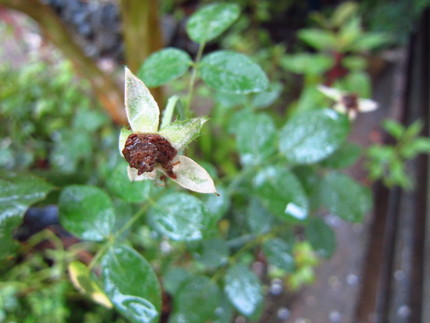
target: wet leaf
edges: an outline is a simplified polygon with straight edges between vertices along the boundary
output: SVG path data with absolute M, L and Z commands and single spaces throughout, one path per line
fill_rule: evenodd
M 154 186 L 152 182 L 148 181 L 131 181 L 127 175 L 127 163 L 122 161 L 114 168 L 106 179 L 106 184 L 108 189 L 116 196 L 128 202 L 141 202 L 145 200 L 150 196 L 151 190 Z
M 344 144 L 331 155 L 320 163 L 325 167 L 334 168 L 343 168 L 348 167 L 352 165 L 357 161 L 360 156 L 361 152 L 361 147 L 357 145 L 350 142 Z
M 310 220 L 305 228 L 306 232 L 306 237 L 309 242 L 314 250 L 322 257 L 327 258 L 331 257 L 336 247 L 336 240 L 335 235 L 332 229 L 327 225 L 323 219 L 314 217 L 310 219 Z
M 224 289 L 228 298 L 235 308 L 242 314 L 248 317 L 252 316 L 257 311 L 263 300 L 262 290 L 260 281 L 256 274 L 246 267 L 245 265 L 239 264 L 229 268 L 225 277 L 225 285 Z
M 363 219 L 366 212 L 368 212 L 371 206 L 371 195 L 369 189 L 362 186 L 351 178 L 342 174 L 333 172 L 327 175 L 324 180 L 324 189 L 322 192 L 323 203 L 329 208 L 332 213 L 347 221 L 354 222 L 361 222 Z
M 13 250 L 16 245 L 13 239 L 13 234 L 15 229 L 21 222 L 24 214 L 29 206 L 36 202 L 44 199 L 53 188 L 53 186 L 42 179 L 32 175 L 24 174 L 19 175 L 14 173 L 1 171 L 0 174 L 0 258 L 4 257 Z
M 181 267 L 170 266 L 164 273 L 163 278 L 163 285 L 166 291 L 172 295 L 175 295 L 177 292 L 182 283 L 186 281 L 187 279 L 191 277 L 191 273 L 187 270 Z
M 193 323 L 212 322 L 216 317 L 216 309 L 218 308 L 220 300 L 220 291 L 217 285 L 216 285 L 208 278 L 204 276 L 193 276 L 185 281 L 181 286 L 175 296 L 174 303 L 174 314 L 169 323 L 178 323 L 182 322 Z
M 238 121 L 236 135 L 237 149 L 240 155 L 241 163 L 245 166 L 257 165 L 261 163 L 276 151 L 277 139 L 277 131 L 273 119 L 267 114 L 259 113 L 261 114 L 248 114 Z
M 188 53 L 182 50 L 174 48 L 167 48 L 156 52 L 149 56 L 148 58 L 141 67 L 138 73 L 138 77 L 149 87 L 154 87 L 162 85 L 178 78 L 186 72 L 191 65 L 192 61 Z
M 259 65 L 258 65 L 245 55 L 234 52 L 226 51 L 217 51 L 205 56 L 200 63 L 200 71 L 202 79 L 210 86 L 220 91 L 240 94 L 244 94 L 263 91 L 268 88 L 269 83 L 266 75 Z
M 125 68 L 125 106 L 128 120 L 133 132 L 155 132 L 158 130 L 159 118 L 159 108 L 157 104 L 149 90 L 142 81 L 135 76 L 128 68 Z
M 87 266 L 82 263 L 78 261 L 74 261 L 69 264 L 68 268 L 70 279 L 77 290 L 78 290 L 82 293 L 87 295 L 94 301 L 106 307 L 110 308 L 113 306 L 101 288 L 95 281 L 91 279 L 90 272 Z
M 173 240 L 186 241 L 200 240 L 204 238 L 205 230 L 207 230 L 213 225 L 211 217 L 207 211 L 202 201 L 192 195 L 184 193 L 170 193 L 172 194 L 165 195 L 152 207 L 149 213 L 150 220 L 156 229 Z
M 187 22 L 186 29 L 188 36 L 194 41 L 201 44 L 213 40 L 231 26 L 240 15 L 240 7 L 236 4 L 219 3 L 221 4 L 213 4 L 205 6 L 193 14 Z
M 213 269 L 228 263 L 229 249 L 227 244 L 224 239 L 217 238 L 206 240 L 202 241 L 199 251 L 195 254 L 195 259 L 207 267 Z
M 289 161 L 299 164 L 309 164 L 317 162 L 327 157 L 335 151 L 344 141 L 348 134 L 350 128 L 348 119 L 343 115 L 329 109 L 320 109 L 300 113 L 292 117 L 281 130 L 279 146 L 280 151 Z
M 255 192 L 262 202 L 265 207 L 274 214 L 283 219 L 292 221 L 303 220 L 308 216 L 309 207 L 307 197 L 301 184 L 294 175 L 284 168 L 280 166 L 270 166 L 263 169 L 255 175 L 253 185 Z
M 100 241 L 106 239 L 112 231 L 115 220 L 115 214 L 113 205 L 108 195 L 103 191 L 96 187 L 80 185 L 73 185 L 65 188 L 62 192 L 59 199 L 59 207 L 60 221 L 64 228 L 80 238 L 84 240 L 95 241 Z
M 117 310 L 129 320 L 136 323 L 149 323 L 158 322 L 161 304 L 161 293 L 159 283 L 155 274 L 149 263 L 140 255 L 134 250 L 126 246 L 113 246 L 106 252 L 101 261 L 103 287 L 105 292 Z
M 263 249 L 264 253 L 268 259 L 269 263 L 287 272 L 293 272 L 295 268 L 295 261 L 294 261 L 292 244 L 285 241 L 279 238 L 275 238 L 266 241 L 263 245 Z
M 251 231 L 256 233 L 261 234 L 266 233 L 271 230 L 276 223 L 276 219 L 262 204 L 259 199 L 253 198 L 248 202 L 246 212 L 246 221 L 248 226 Z
M 255 94 L 252 100 L 252 105 L 257 108 L 264 108 L 268 107 L 274 103 L 280 96 L 282 91 L 282 87 L 281 83 L 272 83 L 266 91 Z

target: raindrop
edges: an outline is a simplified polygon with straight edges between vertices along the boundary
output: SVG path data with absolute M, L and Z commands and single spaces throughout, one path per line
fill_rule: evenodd
M 329 316 L 330 322 L 337 323 L 341 321 L 341 315 L 338 311 L 332 310 L 334 311 L 330 311 Z
M 277 317 L 280 319 L 284 320 L 288 319 L 290 315 L 290 311 L 286 308 L 282 307 L 278 309 L 277 313 Z
M 403 305 L 399 307 L 397 311 L 398 316 L 399 316 L 403 318 L 405 318 L 409 316 L 411 312 L 411 310 L 408 305 Z
M 404 280 L 405 276 L 405 275 L 404 271 L 400 270 L 396 270 L 394 274 L 394 278 L 398 281 Z
M 357 275 L 353 274 L 348 274 L 346 277 L 346 281 L 348 285 L 353 286 L 357 285 L 359 281 L 359 279 Z
M 160 249 L 162 253 L 166 254 L 171 252 L 172 251 L 172 247 L 170 243 L 166 240 L 163 240 L 160 244 Z
M 273 279 L 271 282 L 270 288 L 270 292 L 271 294 L 276 296 L 280 295 L 283 291 L 283 284 L 282 280 L 278 279 Z

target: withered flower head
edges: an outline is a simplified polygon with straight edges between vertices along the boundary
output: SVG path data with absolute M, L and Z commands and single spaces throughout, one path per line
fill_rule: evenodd
M 125 67 L 125 107 L 131 130 L 122 128 L 119 139 L 119 150 L 129 164 L 128 169 L 128 175 L 131 181 L 154 180 L 159 176 L 165 175 L 183 187 L 199 193 L 217 193 L 213 180 L 206 170 L 191 159 L 181 154 L 185 148 L 199 133 L 206 120 L 205 118 L 197 118 L 165 124 L 159 129 L 159 117 L 160 113 L 158 105 L 143 82 L 134 75 L 129 69 Z

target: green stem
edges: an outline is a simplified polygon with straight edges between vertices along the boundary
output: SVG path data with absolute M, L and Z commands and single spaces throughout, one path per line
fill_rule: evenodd
M 163 112 L 163 115 L 161 124 L 160 128 L 163 128 L 171 123 L 174 110 L 178 100 L 179 100 L 179 97 L 176 95 L 169 98 L 168 101 L 167 105 Z
M 120 236 L 136 222 L 143 215 L 144 215 L 149 206 L 150 205 L 155 204 L 155 200 L 149 199 L 147 203 L 137 212 L 136 212 L 130 220 L 119 230 L 107 240 L 99 250 L 89 265 L 89 270 L 93 270 L 92 269 L 96 264 L 100 258 L 101 258 L 108 248 L 112 246 L 118 238 Z
M 199 47 L 198 52 L 196 56 L 196 58 L 193 64 L 193 69 L 189 84 L 187 100 L 186 101 L 186 111 L 187 117 L 190 117 L 191 113 L 191 104 L 193 95 L 194 87 L 196 81 L 198 70 L 198 65 L 201 59 L 205 45 L 205 43 L 201 43 Z

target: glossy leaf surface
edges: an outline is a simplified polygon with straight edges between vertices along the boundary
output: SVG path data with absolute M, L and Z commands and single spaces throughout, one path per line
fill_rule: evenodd
M 210 86 L 220 91 L 240 94 L 244 94 L 263 91 L 268 88 L 269 83 L 266 75 L 259 65 L 246 56 L 235 52 L 227 51 L 217 51 L 205 56 L 200 63 L 200 71 L 202 79 Z
M 24 174 L 20 175 L 8 172 L 0 172 L 0 258 L 4 257 L 15 247 L 15 243 L 13 239 L 13 233 L 17 226 L 21 223 L 23 215 L 29 206 L 38 201 L 43 200 L 46 196 L 54 187 L 42 179 L 32 175 Z
M 261 284 L 259 279 L 254 272 L 253 272 L 244 265 L 238 264 L 229 268 L 225 277 L 225 285 L 224 289 L 228 298 L 235 308 L 242 314 L 248 317 L 253 315 L 258 309 L 263 299 Z
M 182 50 L 174 48 L 167 48 L 156 52 L 149 56 L 140 69 L 137 76 L 149 87 L 154 87 L 162 85 L 178 78 L 186 72 L 191 65 L 192 61 L 188 53 Z
M 186 29 L 188 36 L 194 41 L 198 43 L 205 43 L 214 39 L 217 37 L 233 24 L 240 14 L 240 7 L 236 4 L 219 3 L 221 4 L 212 4 L 202 8 L 193 14 L 187 22 Z
M 273 119 L 267 114 L 259 113 L 261 114 L 252 114 L 244 115 L 244 118 L 240 119 L 237 125 L 236 139 L 237 145 L 237 149 L 240 155 L 241 163 L 245 166 L 258 165 L 275 152 L 277 143 L 277 131 Z
M 336 247 L 336 238 L 334 233 L 332 229 L 325 223 L 323 219 L 319 218 L 311 218 L 306 228 L 306 237 L 309 241 L 314 250 L 321 256 L 327 258 L 331 257 Z
M 304 220 L 308 216 L 309 206 L 303 187 L 296 177 L 286 169 L 280 166 L 269 166 L 258 172 L 254 178 L 253 185 L 256 193 L 265 207 L 273 213 L 281 218 L 288 220 Z
M 323 198 L 323 202 L 330 210 L 334 214 L 347 221 L 354 222 L 358 222 L 362 221 L 365 214 L 371 208 L 371 195 L 369 189 L 362 186 L 351 178 L 342 174 L 333 172 L 327 175 L 324 180 L 324 189 L 322 193 Z
M 152 207 L 149 213 L 150 219 L 155 228 L 163 234 L 174 240 L 187 241 L 199 240 L 203 238 L 205 230 L 209 228 L 212 223 L 210 214 L 207 211 L 202 201 L 192 195 L 184 193 L 172 193 L 162 197 L 157 204 Z
M 279 148 L 281 152 L 289 161 L 299 164 L 309 164 L 317 162 L 327 157 L 335 151 L 344 141 L 349 131 L 349 121 L 345 116 L 329 109 L 320 109 L 300 113 L 294 116 L 285 124 L 280 133 Z
M 102 276 L 104 290 L 112 303 L 119 312 L 132 322 L 137 323 L 151 323 L 158 322 L 161 303 L 161 293 L 159 283 L 155 274 L 149 263 L 140 255 L 134 250 L 126 246 L 112 246 L 106 253 L 101 260 Z
M 96 187 L 80 185 L 73 185 L 65 188 L 62 192 L 59 199 L 59 205 L 60 221 L 64 228 L 75 235 L 84 240 L 95 241 L 100 241 L 106 239 L 111 232 L 115 221 L 115 214 L 113 205 L 108 195 L 103 191 Z
M 131 181 L 127 175 L 127 164 L 122 161 L 113 169 L 107 178 L 106 182 L 108 190 L 116 196 L 128 202 L 140 202 L 145 200 L 149 197 L 151 190 L 154 186 L 151 181 Z
M 213 283 L 210 279 L 204 276 L 193 276 L 185 281 L 181 286 L 175 296 L 174 309 L 174 316 L 168 323 L 178 323 L 182 322 L 193 323 L 209 322 L 214 320 L 216 316 L 216 310 L 219 305 L 220 299 L 220 292 L 218 286 Z
M 265 242 L 263 246 L 263 250 L 270 264 L 288 272 L 294 272 L 294 264 L 295 264 L 293 256 L 293 249 L 291 244 L 279 238 L 273 238 L 275 239 L 270 239 Z

